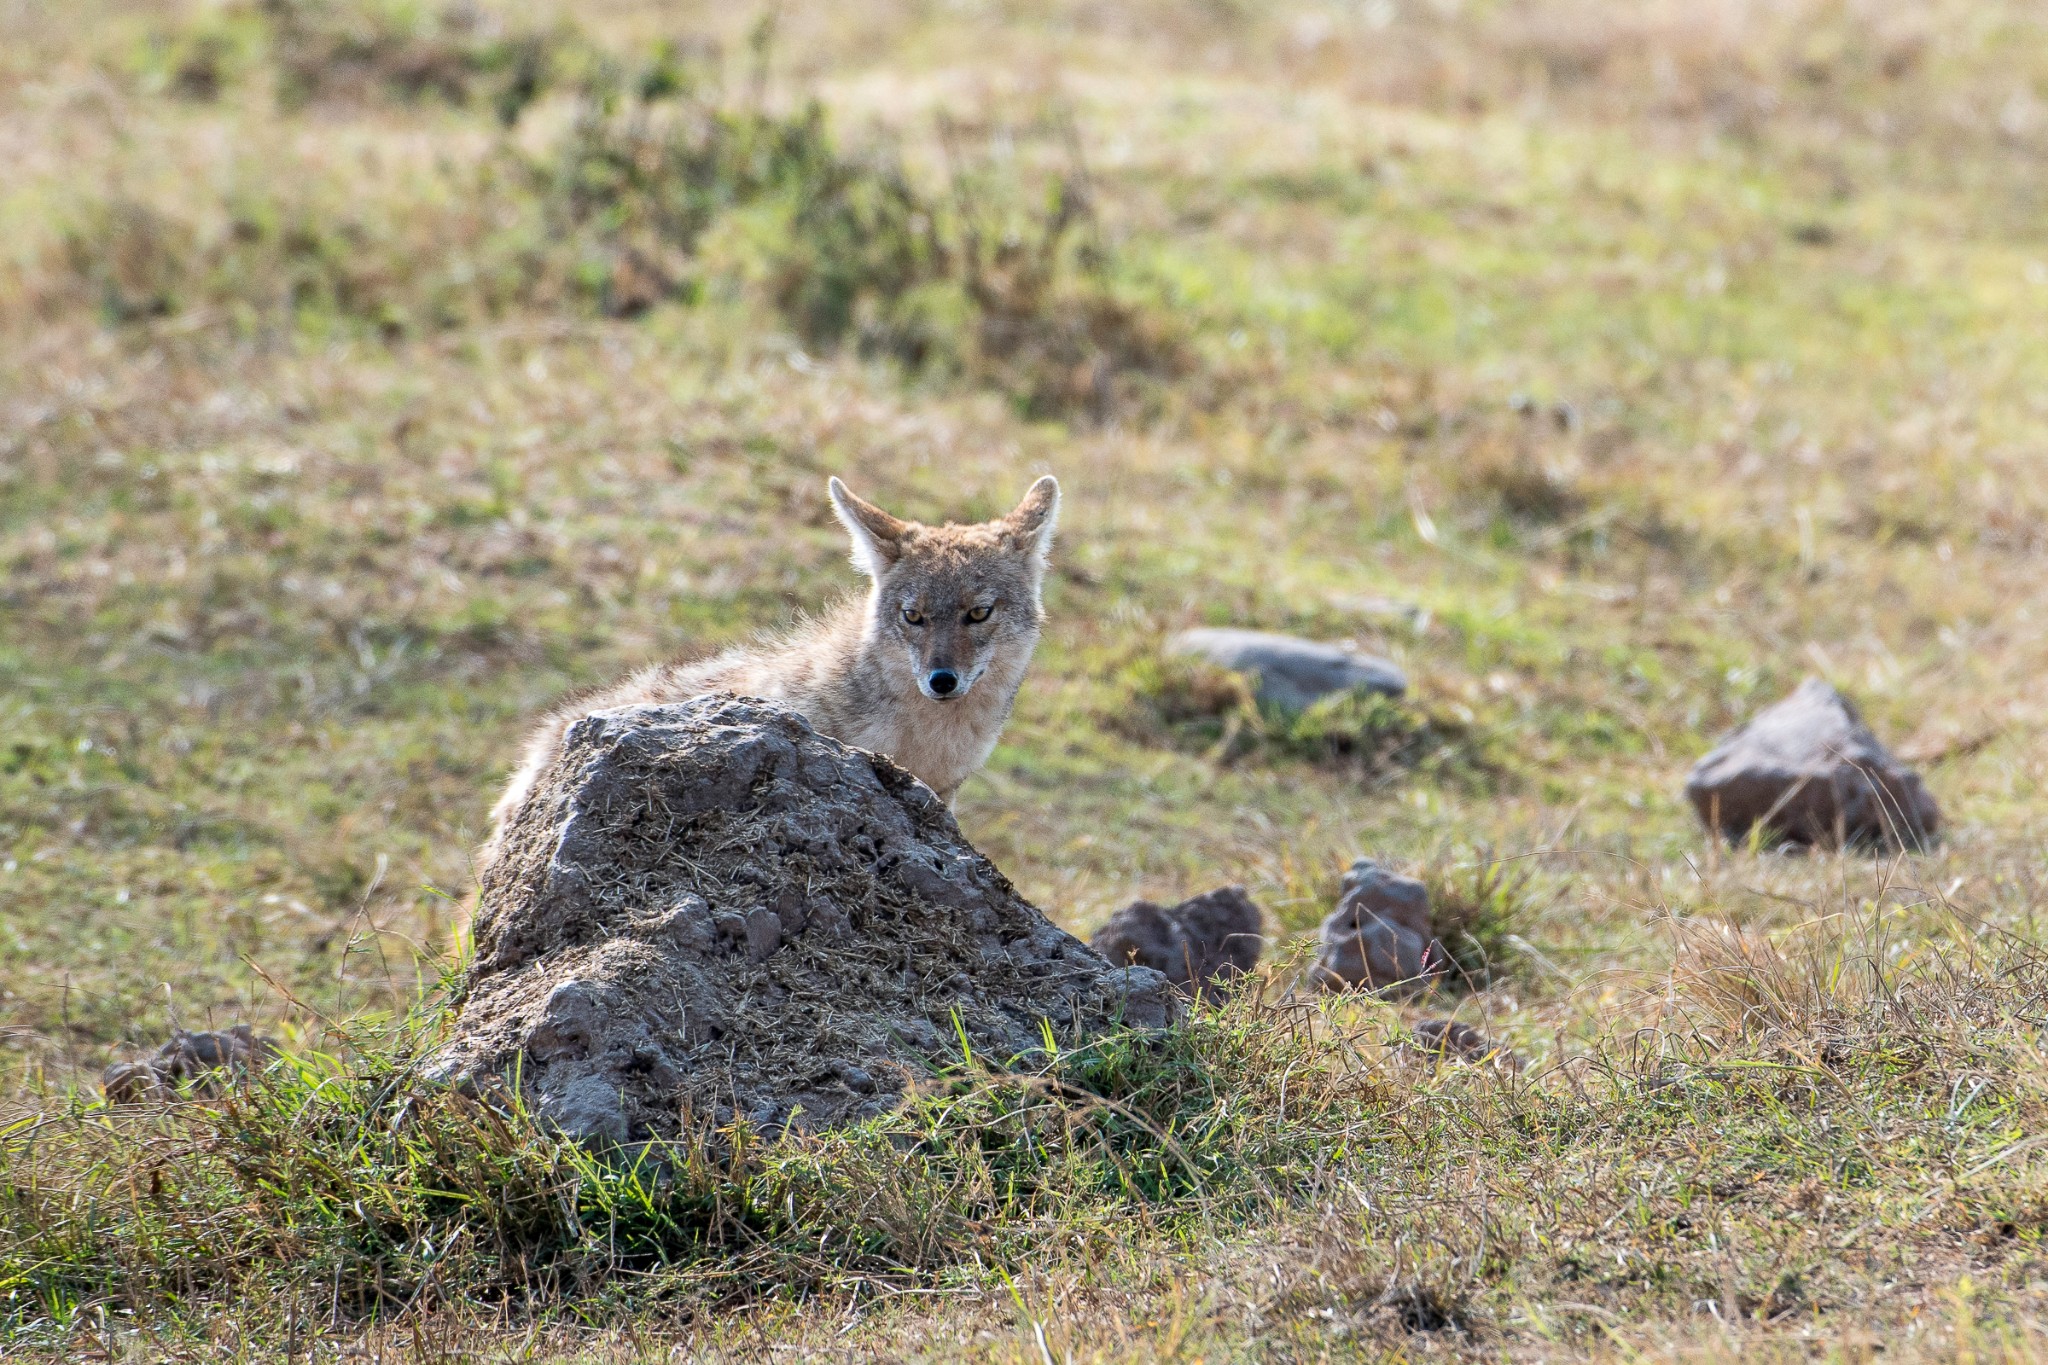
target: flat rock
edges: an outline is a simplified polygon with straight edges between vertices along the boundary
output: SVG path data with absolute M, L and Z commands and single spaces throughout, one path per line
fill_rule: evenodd
M 1408 689 L 1406 676 L 1395 664 L 1346 646 L 1267 632 L 1229 628 L 1197 628 L 1178 633 L 1168 643 L 1168 653 L 1202 658 L 1222 668 L 1254 676 L 1257 700 L 1291 710 L 1304 709 L 1323 696 L 1358 688 L 1398 698 Z
M 1168 907 L 1140 899 L 1115 913 L 1090 940 L 1095 950 L 1112 963 L 1151 967 L 1184 992 L 1214 997 L 1226 992 L 1233 980 L 1255 968 L 1263 946 L 1260 911 L 1242 886 L 1226 886 Z
M 1939 830 L 1939 811 L 1918 775 L 1892 755 L 1864 723 L 1854 705 L 1824 680 L 1813 678 L 1736 730 L 1693 766 L 1684 789 L 1702 821 L 1731 841 L 1743 841 L 1760 825 L 1771 842 L 1832 848 L 1843 844 L 1913 849 L 1925 847 Z
M 1337 906 L 1320 927 L 1321 948 L 1312 975 L 1326 989 L 1362 988 L 1395 993 L 1414 993 L 1425 989 L 1447 970 L 1449 956 L 1433 932 L 1427 888 L 1419 881 L 1394 874 L 1371 859 L 1360 858 L 1344 876 Z
M 571 726 L 560 753 L 510 820 L 481 876 L 473 959 L 450 1038 L 423 1062 L 426 1079 L 488 1093 L 520 1085 L 530 1109 L 568 1135 L 594 1143 L 633 1142 L 741 1119 L 769 1131 L 837 1125 L 887 1110 L 912 1080 L 959 1058 L 962 1033 L 978 1058 L 1001 1064 L 1042 1052 L 1046 1026 L 1063 1047 L 1121 1025 L 1163 1027 L 1179 1008 L 1162 975 L 1144 967 L 1114 967 L 1047 919 L 962 837 L 943 801 L 890 761 L 818 735 L 796 713 L 767 702 L 712 695 L 676 704 L 599 710 Z

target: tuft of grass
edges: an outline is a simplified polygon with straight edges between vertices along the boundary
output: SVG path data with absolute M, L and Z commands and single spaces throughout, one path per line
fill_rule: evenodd
M 1461 471 L 1464 486 L 1497 502 L 1501 514 L 1514 521 L 1541 526 L 1559 522 L 1584 510 L 1585 500 L 1566 475 L 1523 449 L 1503 458 L 1478 461 Z
M 842 348 L 1005 393 L 1024 418 L 1101 422 L 1146 408 L 1196 364 L 1180 325 L 1119 282 L 1084 173 L 1057 174 L 1039 198 L 1032 177 L 974 165 L 964 136 L 947 125 L 955 164 L 946 193 L 923 187 L 884 144 L 843 145 L 817 100 L 773 109 L 756 81 L 736 96 L 717 52 L 666 43 L 636 64 L 578 57 L 582 73 L 567 129 L 537 155 L 505 140 L 477 164 L 445 167 L 386 201 L 353 202 L 318 185 L 271 184 L 224 201 L 202 222 L 123 193 L 84 205 L 65 234 L 62 258 L 72 282 L 115 324 L 191 315 L 266 334 L 353 329 L 393 342 L 519 311 L 567 306 L 618 319 L 753 289 L 801 345 L 821 355 Z M 362 87 L 462 106 L 485 76 L 496 82 L 490 101 L 508 128 L 554 81 L 579 35 L 488 37 L 483 20 L 344 0 L 271 0 L 269 54 L 287 110 Z M 757 28 L 752 61 L 762 69 L 773 29 Z
M 186 305 L 196 278 L 197 235 L 190 226 L 143 203 L 125 198 L 91 206 L 65 235 L 64 250 L 70 268 L 111 322 L 124 323 L 170 316 Z
M 1771 929 L 1709 916 L 1671 918 L 1667 923 L 1674 942 L 1669 997 L 1688 1027 L 1726 1046 L 1774 1047 L 1836 1059 L 1874 1031 L 1910 1039 L 1915 1033 L 1970 1029 L 1972 1019 L 1986 1017 L 1987 997 L 2042 990 L 2041 960 L 2030 944 L 2006 945 L 2003 952 L 1988 950 L 1980 935 L 1945 907 L 1937 909 L 1932 930 L 1910 923 L 1902 910 L 1883 908 L 1880 900 Z
M 1544 527 L 1584 512 L 1588 500 L 1575 475 L 1580 458 L 1582 416 L 1566 402 L 1542 406 L 1523 393 L 1509 398 L 1511 416 L 1504 418 L 1495 410 L 1479 413 L 1453 411 L 1442 420 L 1443 450 L 1438 468 L 1454 493 L 1486 517 L 1500 517 L 1521 527 Z
M 1331 1042 L 1331 1020 L 1310 1007 L 1198 1009 L 1163 1035 L 1117 1034 L 1017 1073 L 964 1059 L 921 1084 L 897 1111 L 848 1129 L 768 1139 L 742 1126 L 603 1153 L 554 1137 L 518 1105 L 420 1087 L 407 1065 L 437 1022 L 431 1011 L 395 1033 L 362 1037 L 363 1052 L 347 1063 L 320 1054 L 284 1058 L 217 1099 L 192 1094 L 168 1108 L 71 1106 L 0 1131 L 0 1338 L 77 1322 L 110 1305 L 161 1313 L 242 1296 L 297 1298 L 358 1317 L 404 1312 L 443 1301 L 597 1295 L 612 1276 L 639 1276 L 639 1292 L 736 1304 L 858 1277 L 893 1283 L 963 1262 L 1022 1268 L 1047 1239 L 1113 1239 L 1125 1219 L 1202 1223 L 1288 1202 L 1326 1162 L 1365 1141 L 1390 1092 Z
M 1200 659 L 1154 651 L 1139 657 L 1120 669 L 1113 721 L 1134 737 L 1155 740 L 1184 733 L 1208 746 L 1220 741 L 1229 723 L 1256 713 L 1256 700 L 1248 677 Z
M 565 56 L 582 59 L 584 42 L 574 28 L 509 30 L 489 12 L 470 4 L 430 5 L 413 0 L 261 0 L 278 105 L 288 111 L 316 104 L 351 104 L 380 99 L 411 103 L 433 100 L 462 109 L 474 103 L 488 105 L 509 128 L 561 73 Z
M 620 73 L 586 91 L 570 130 L 549 157 L 528 167 L 552 237 L 562 241 L 572 285 L 604 314 L 632 318 L 663 302 L 691 303 L 704 296 L 708 268 L 701 250 L 706 235 L 736 217 L 745 223 L 749 262 L 765 280 L 768 299 L 803 344 L 828 350 L 858 333 L 864 347 L 896 354 L 916 365 L 926 357 L 904 312 L 907 295 L 946 276 L 950 259 L 931 208 L 898 164 L 878 149 L 846 152 L 831 135 L 822 106 L 812 102 L 788 114 L 772 112 L 755 99 L 732 105 L 721 100 L 715 72 L 665 49 L 632 80 Z
M 949 122 L 945 127 L 958 222 L 956 251 L 960 287 L 976 314 L 970 344 L 959 359 L 968 371 L 1009 394 L 1025 418 L 1086 417 L 1100 422 L 1143 405 L 1151 389 L 1186 378 L 1197 366 L 1184 330 L 1159 309 L 1120 295 L 1113 286 L 1113 264 L 1095 211 L 1094 192 L 1074 150 L 1079 141 L 1070 126 L 1061 125 L 1071 164 L 1048 188 L 1043 208 L 1018 207 L 1016 191 L 970 163 L 964 132 Z
M 1424 709 L 1411 702 L 1362 689 L 1326 696 L 1299 712 L 1258 702 L 1246 677 L 1206 662 L 1160 654 L 1137 659 L 1121 669 L 1105 721 L 1135 740 L 1202 752 L 1218 762 L 1241 761 L 1251 755 L 1308 763 L 1377 786 L 1414 773 L 1479 785 L 1503 781 L 1508 774 L 1477 725 Z
M 1260 708 L 1266 744 L 1275 752 L 1355 775 L 1368 782 L 1382 782 L 1407 773 L 1486 786 L 1506 776 L 1477 725 L 1426 709 L 1410 701 L 1362 689 L 1325 696 L 1298 713 L 1267 707 Z
M 1511 973 L 1524 954 L 1521 941 L 1551 895 L 1539 882 L 1535 868 L 1526 861 L 1498 858 L 1489 847 L 1457 850 L 1432 862 L 1422 877 L 1429 890 L 1433 926 L 1453 961 L 1457 978 L 1471 986 L 1480 987 Z

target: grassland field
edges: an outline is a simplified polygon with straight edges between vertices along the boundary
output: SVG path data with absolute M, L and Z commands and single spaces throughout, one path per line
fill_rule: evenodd
M 1206 1361 L 1687 1359 L 2032 1360 L 2048 1354 L 2048 954 L 2048 10 L 2028 0 L 1274 0 L 862 0 L 842 5 L 370 0 L 0 0 L 0 1356 L 25 1359 Z M 435 1020 L 489 807 L 537 710 L 653 656 L 713 650 L 855 589 L 825 478 L 917 519 L 993 516 L 1048 470 L 1066 489 L 1043 645 L 999 749 L 957 801 L 962 830 L 1059 923 L 1084 935 L 1124 902 L 1245 884 L 1275 935 L 1264 995 L 1200 1013 L 1165 1051 L 1075 1058 L 1079 1110 L 969 1074 L 869 1132 L 693 1155 L 676 1184 L 646 1188 L 555 1141 L 450 1107 L 404 1128 L 380 1084 Z M 1947 827 L 1927 854 L 1795 856 L 1710 842 L 1680 794 L 1692 759 L 1809 673 L 1835 681 L 1930 782 Z M 1435 1065 L 1398 1045 L 1418 1006 L 1288 994 L 1311 931 L 1360 853 L 1425 875 L 1475 947 L 1471 979 L 1427 1003 L 1511 1044 L 1522 1067 Z M 1283 718 L 1159 656 L 1167 634 L 1205 623 L 1354 640 L 1409 672 L 1408 699 Z M 96 1108 L 99 1069 L 185 1028 L 244 1020 L 276 1034 L 294 1060 L 241 1097 L 142 1113 Z

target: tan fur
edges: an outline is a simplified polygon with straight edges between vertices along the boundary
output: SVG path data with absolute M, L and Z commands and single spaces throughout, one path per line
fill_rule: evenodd
M 802 713 L 814 728 L 852 746 L 887 755 L 948 800 L 993 750 L 1036 646 L 1042 621 L 1041 587 L 1060 497 L 1055 479 L 1041 477 L 1011 514 L 989 523 L 933 527 L 900 520 L 855 497 L 835 478 L 829 484 L 834 506 L 853 543 L 853 562 L 873 580 L 868 593 L 790 631 L 695 663 L 668 662 L 650 666 L 605 689 L 581 696 L 549 713 L 529 739 L 520 765 L 493 809 L 494 837 L 521 804 L 574 721 L 597 710 L 642 703 L 668 703 L 719 690 L 782 702 Z M 956 695 L 941 698 L 921 683 L 936 669 L 952 670 L 960 681 Z M 988 610 L 983 622 L 968 618 L 981 607 Z

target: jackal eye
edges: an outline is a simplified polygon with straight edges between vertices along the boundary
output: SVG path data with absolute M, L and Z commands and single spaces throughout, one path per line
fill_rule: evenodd
M 966 613 L 965 620 L 970 623 L 980 623 L 986 621 L 992 613 L 992 606 L 977 606 Z
M 902 609 L 902 617 L 906 624 L 913 626 L 922 626 L 925 619 L 922 613 L 912 607 L 907 606 Z

